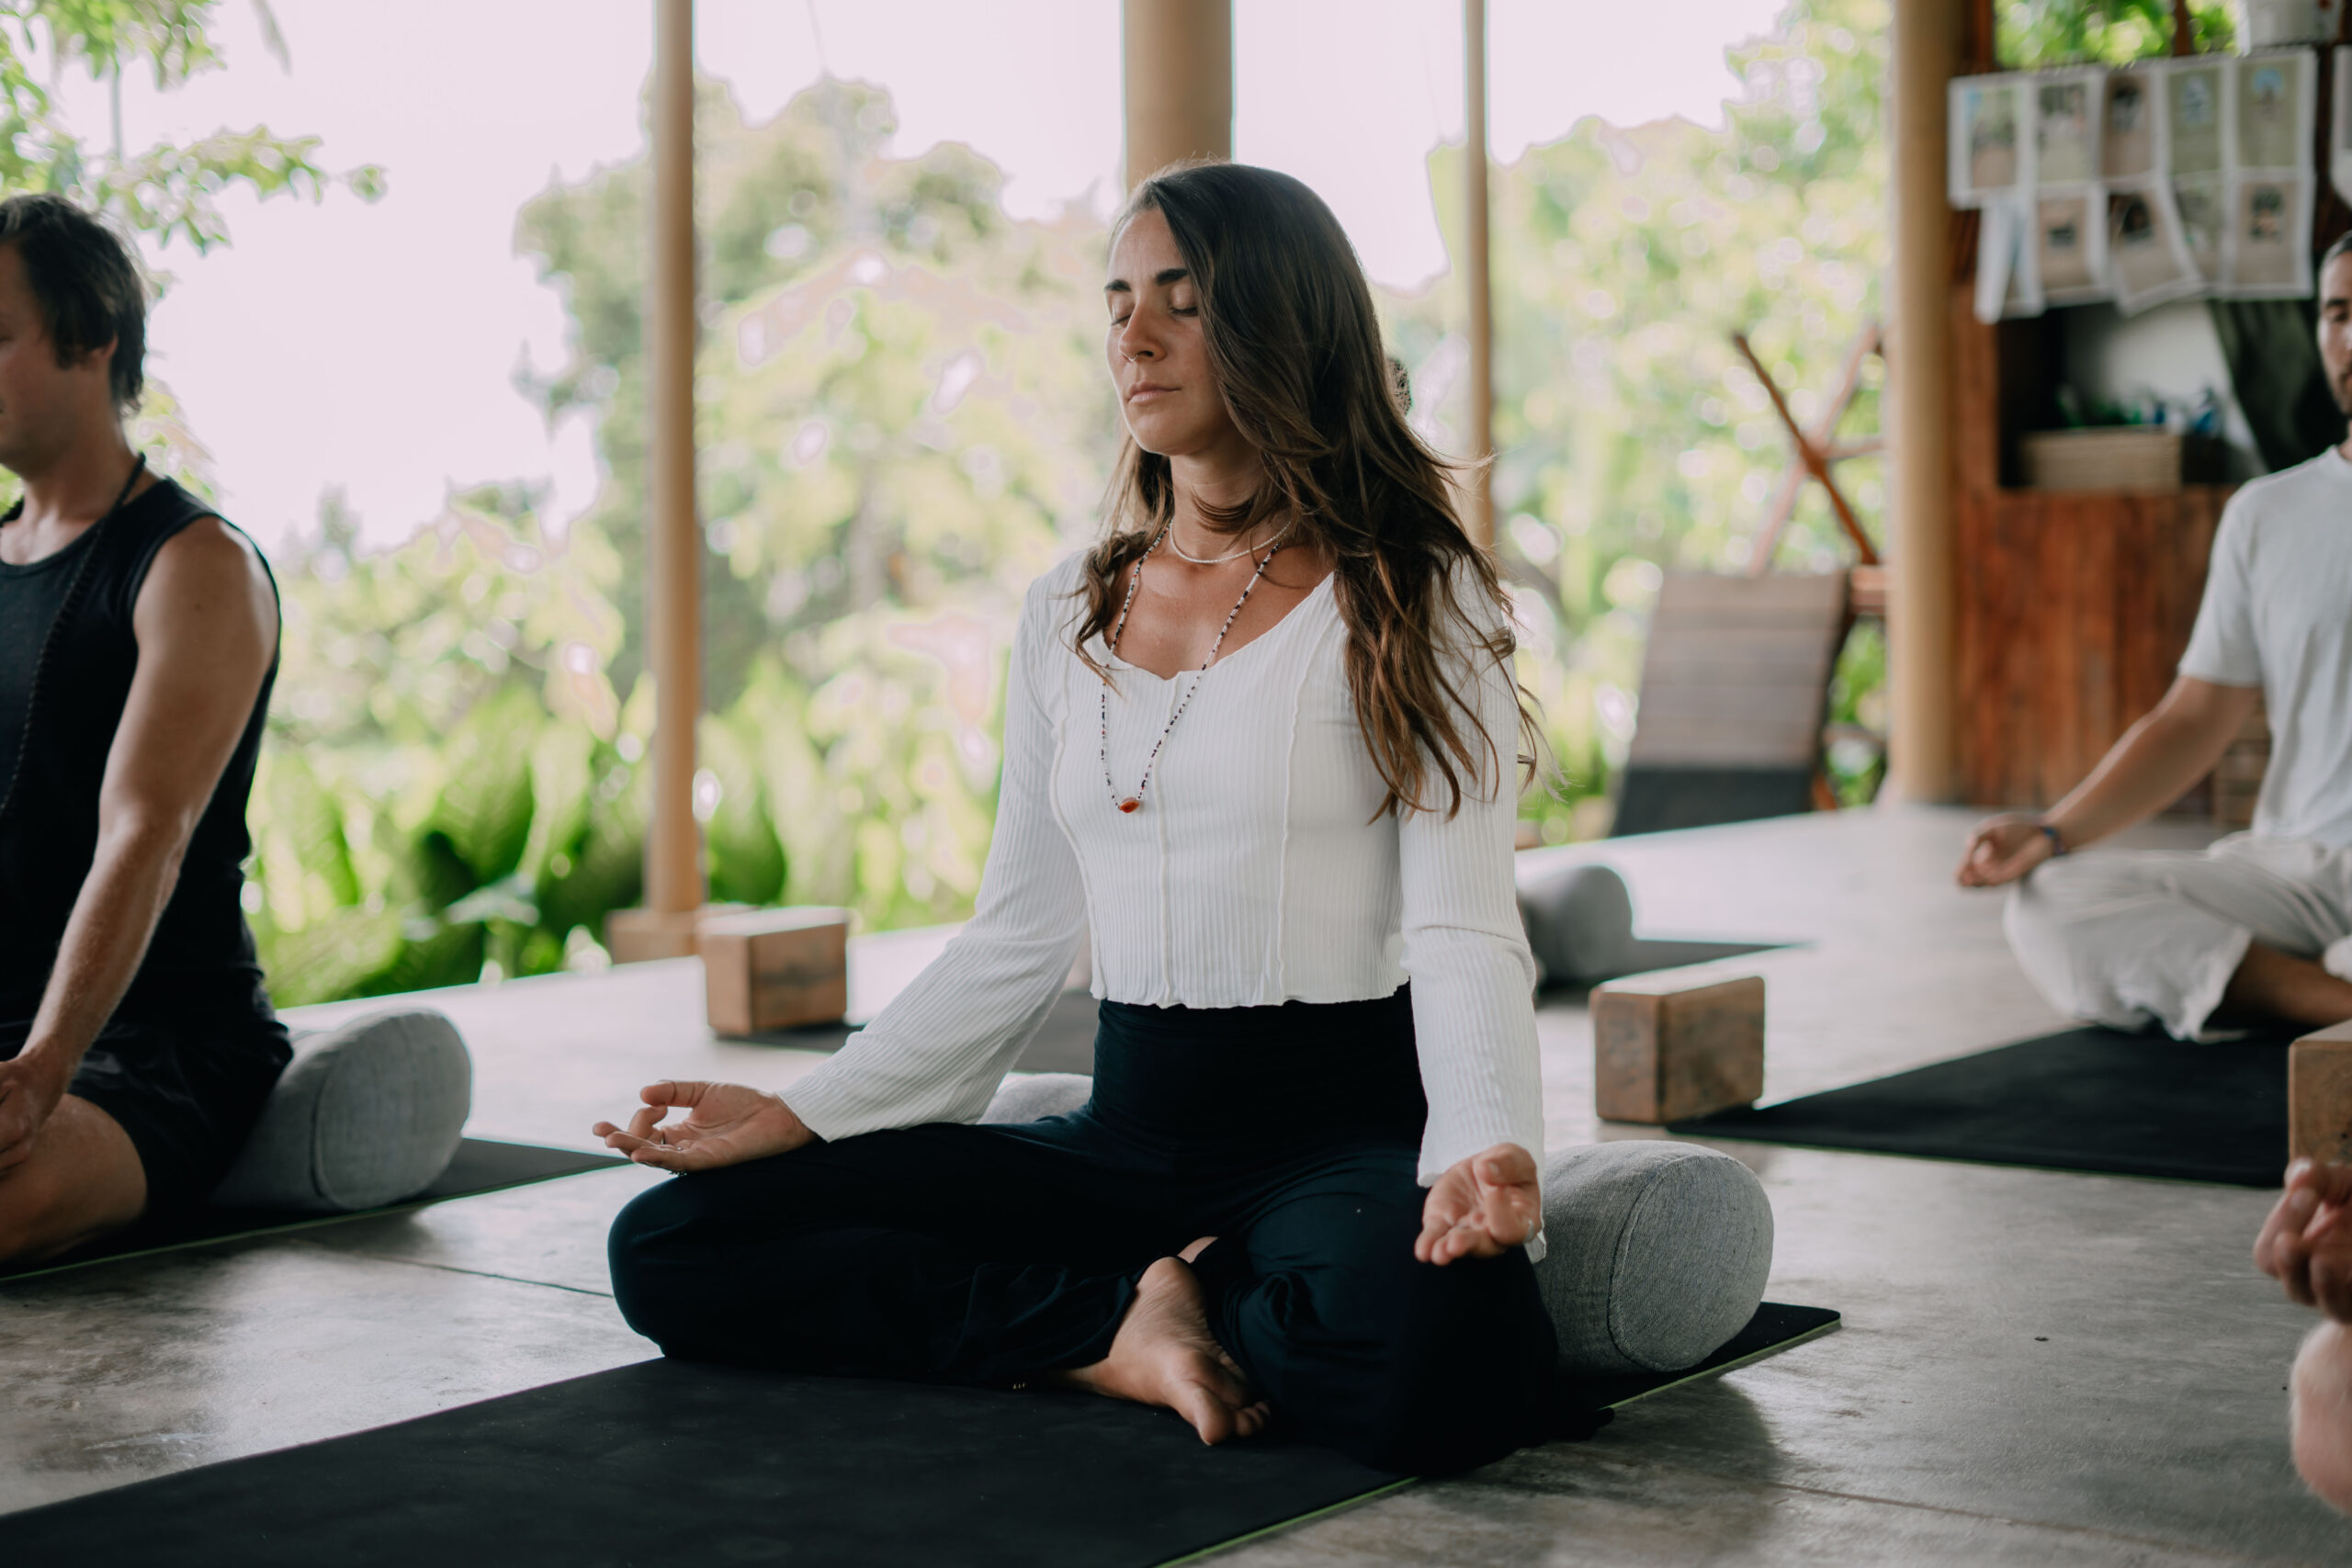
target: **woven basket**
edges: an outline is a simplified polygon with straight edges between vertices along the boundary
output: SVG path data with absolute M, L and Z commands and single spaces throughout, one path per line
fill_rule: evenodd
M 2043 491 L 2175 491 L 2182 488 L 2184 438 L 2180 433 L 2161 428 L 2127 426 L 2032 433 L 2020 437 L 2020 460 L 2027 487 Z

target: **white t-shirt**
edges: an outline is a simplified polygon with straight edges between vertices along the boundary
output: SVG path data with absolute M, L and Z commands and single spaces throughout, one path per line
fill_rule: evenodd
M 2252 827 L 2257 834 L 2310 839 L 2340 848 L 2352 846 L 2352 463 L 2334 448 L 2313 460 L 2245 486 L 2229 502 L 2216 536 L 2205 593 L 2179 673 L 2219 684 L 2263 688 L 2273 746 Z
M 972 919 L 934 962 L 862 1032 L 786 1092 L 796 1113 L 823 1138 L 978 1116 L 1057 995 L 1080 945 L 1091 939 L 1094 994 L 1126 1004 L 1220 1008 L 1387 997 L 1408 979 L 1428 1114 L 1419 1175 L 1426 1184 L 1458 1160 L 1508 1140 L 1542 1157 L 1544 1119 L 1532 992 L 1535 974 L 1514 897 L 1517 706 L 1509 676 L 1490 664 L 1464 683 L 1508 771 L 1502 788 L 1467 789 L 1459 813 L 1378 814 L 1384 790 L 1353 711 L 1344 663 L 1347 631 L 1329 579 L 1269 630 L 1208 668 L 1164 681 L 1089 649 L 1119 672 L 1105 739 L 1102 686 L 1068 644 L 1082 561 L 1073 556 L 1031 587 L 1018 628 L 1010 675 L 998 819 Z M 1167 732 L 1141 812 L 1119 813 L 1112 792 L 1134 789 L 1161 733 Z M 1186 691 L 1193 696 L 1171 732 L 1168 724 Z

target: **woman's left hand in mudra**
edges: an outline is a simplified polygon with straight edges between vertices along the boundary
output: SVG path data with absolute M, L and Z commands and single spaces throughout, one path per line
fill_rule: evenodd
M 597 1122 L 592 1133 L 635 1161 L 679 1173 L 708 1169 L 788 1152 L 817 1139 L 780 1097 L 744 1086 L 688 1080 L 665 1080 L 640 1089 L 642 1103 L 625 1128 L 609 1122 Z M 688 1112 L 682 1121 L 664 1124 L 663 1118 L 673 1107 Z
M 1521 1145 L 1505 1143 L 1454 1164 L 1430 1188 L 1425 1203 L 1423 1227 L 1414 1246 L 1418 1260 L 1441 1266 L 1464 1257 L 1491 1258 L 1532 1241 L 1540 1228 L 1542 1209 L 1538 1171 L 1533 1156 Z

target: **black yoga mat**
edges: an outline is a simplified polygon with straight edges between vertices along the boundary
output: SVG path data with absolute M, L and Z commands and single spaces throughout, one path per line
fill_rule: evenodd
M 1840 1325 L 1841 1314 L 1835 1310 L 1767 1302 L 1761 1303 L 1747 1326 L 1703 1361 L 1681 1371 L 1584 1380 L 1571 1385 L 1566 1396 L 1569 1404 L 1594 1411 L 1611 1411 L 1674 1387 L 1729 1371 L 1826 1333 Z
M 2277 1038 L 2203 1044 L 2084 1027 L 1830 1091 L 1761 1107 L 1731 1110 L 1669 1126 L 1677 1134 L 2020 1166 L 2174 1179 L 2266 1188 L 2278 1186 L 2287 1159 L 2286 1042 Z
M 13 1269 L 0 1267 L 0 1280 L 17 1279 L 70 1269 L 119 1258 L 283 1230 L 292 1230 L 413 1209 L 450 1199 L 474 1195 L 629 1162 L 616 1156 L 525 1144 L 466 1138 L 441 1176 L 421 1192 L 397 1204 L 334 1215 L 283 1210 L 207 1208 L 141 1223 L 62 1257 Z
M 1269 1438 L 1209 1449 L 1167 1413 L 1074 1393 L 1019 1393 L 813 1377 L 653 1359 L 354 1435 L 198 1469 L 6 1517 L 0 1525 L 12 1561 L 106 1563 L 110 1568 L 409 1568 L 450 1561 L 510 1568 L 618 1568 L 668 1562 L 811 1565 L 956 1564 L 965 1568 L 1107 1568 L 1168 1563 L 1409 1483 L 1311 1445 Z M 1810 1308 L 1765 1309 L 1805 1315 L 1801 1337 L 1826 1326 Z M 1668 1386 L 1695 1372 L 1639 1381 Z

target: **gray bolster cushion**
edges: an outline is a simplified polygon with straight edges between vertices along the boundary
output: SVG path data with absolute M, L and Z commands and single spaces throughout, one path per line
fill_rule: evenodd
M 1555 1328 L 1561 1371 L 1585 1376 L 1672 1371 L 1696 1364 L 1736 1335 L 1751 1318 L 1763 1294 L 1773 1252 L 1773 1215 L 1761 1184 L 1747 1168 L 1726 1154 L 1693 1145 L 1657 1140 L 1627 1140 L 1568 1149 L 1550 1157 L 1544 1175 L 1546 1257 L 1535 1265 L 1536 1279 Z
M 413 1196 L 440 1176 L 458 1148 L 470 1107 L 471 1063 L 460 1035 L 446 1016 L 427 1010 L 402 1010 L 372 1014 L 336 1029 L 302 1035 L 240 1156 L 209 1199 L 214 1205 L 339 1213 L 379 1207 Z
M 1739 1160 L 1701 1145 L 1657 1140 L 1627 1140 L 1564 1150 L 1547 1161 L 1544 1178 L 1546 1256 L 1533 1267 L 1540 1290 L 1555 1325 L 1561 1370 L 1575 1376 L 1679 1370 L 1702 1360 L 1748 1323 L 1761 1298 L 1772 1259 L 1774 1231 L 1771 1209 L 1759 1180 Z M 991 1123 L 1029 1122 L 1077 1111 L 1091 1097 L 1091 1079 L 1080 1074 L 1044 1074 L 1009 1078 L 980 1121 Z
M 1530 946 L 1539 967 L 1541 984 L 1590 983 L 1622 975 L 1632 966 L 1634 943 L 1631 894 L 1621 875 L 1606 865 L 1586 864 L 1566 867 L 1533 879 L 1519 890 L 1519 903 Z

